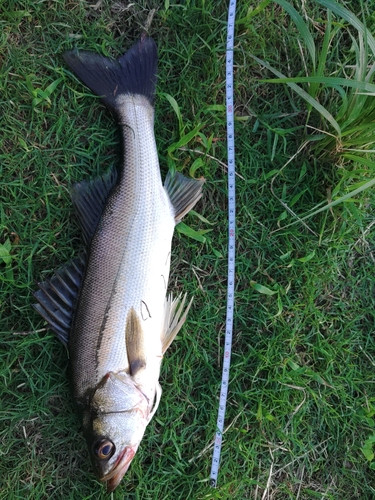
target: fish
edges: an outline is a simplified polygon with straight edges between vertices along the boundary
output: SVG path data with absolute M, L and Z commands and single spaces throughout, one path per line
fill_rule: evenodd
M 79 413 L 92 462 L 97 475 L 110 492 L 116 488 L 129 468 L 144 435 L 147 426 L 158 408 L 162 392 L 159 382 L 161 363 L 166 351 L 185 322 L 191 303 L 182 295 L 175 297 L 168 292 L 172 239 L 175 226 L 195 205 L 201 197 L 204 179 L 187 178 L 178 172 L 169 172 L 163 185 L 159 164 L 154 131 L 154 108 L 157 77 L 157 50 L 154 39 L 143 35 L 118 61 L 93 52 L 74 49 L 63 54 L 64 60 L 76 76 L 99 97 L 118 121 L 122 139 L 122 158 L 120 170 L 113 169 L 96 179 L 77 183 L 71 188 L 71 197 L 83 234 L 85 251 L 54 272 L 52 277 L 38 284 L 35 308 L 69 350 L 69 373 L 74 401 Z

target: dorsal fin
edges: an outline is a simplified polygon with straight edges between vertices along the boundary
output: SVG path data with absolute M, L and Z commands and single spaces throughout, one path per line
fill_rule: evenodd
M 48 322 L 49 326 L 56 334 L 60 341 L 67 345 L 75 306 L 82 280 L 85 264 L 84 254 L 71 261 L 60 269 L 55 272 L 52 278 L 38 284 L 39 289 L 33 294 L 38 303 L 32 305 L 44 319 Z
M 144 340 L 144 335 L 139 317 L 132 306 L 128 313 L 126 321 L 126 328 L 125 335 L 127 355 L 130 369 L 130 374 L 133 376 L 145 368 L 146 362 Z
M 183 325 L 185 321 L 193 300 L 193 297 L 184 310 L 186 299 L 186 293 L 181 300 L 181 295 L 174 299 L 171 293 L 167 298 L 165 304 L 165 312 L 164 333 L 162 337 L 162 353 L 164 354 L 180 330 Z
M 202 188 L 205 181 L 203 178 L 199 179 L 188 178 L 178 172 L 173 173 L 169 172 L 168 173 L 164 183 L 164 187 L 168 194 L 175 211 L 175 218 L 176 224 L 190 211 L 202 196 Z
M 108 198 L 111 191 L 116 184 L 117 180 L 117 170 L 113 166 L 108 172 L 96 179 L 81 182 L 74 184 L 71 190 L 71 197 L 75 210 L 76 214 L 81 226 L 86 244 L 89 244 L 94 234 Z

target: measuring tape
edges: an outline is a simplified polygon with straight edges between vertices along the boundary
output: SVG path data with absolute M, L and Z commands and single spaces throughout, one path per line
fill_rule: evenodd
M 223 366 L 216 434 L 215 438 L 210 478 L 212 487 L 216 487 L 218 476 L 222 441 L 228 389 L 233 328 L 234 300 L 235 264 L 235 158 L 234 135 L 234 116 L 233 93 L 233 52 L 234 32 L 236 5 L 236 0 L 230 0 L 228 12 L 228 23 L 226 57 L 226 101 L 227 135 L 228 171 L 228 270 L 227 301 L 225 343 L 223 362 Z

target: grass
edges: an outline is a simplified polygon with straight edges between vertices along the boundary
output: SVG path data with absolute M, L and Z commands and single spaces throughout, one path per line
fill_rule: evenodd
M 308 114 L 305 126 L 306 144 L 313 140 L 312 148 L 322 164 L 334 162 L 341 166 L 345 166 L 345 189 L 349 179 L 355 183 L 356 188 L 340 196 L 342 188 L 341 183 L 334 187 L 332 194 L 333 202 L 318 210 L 325 210 L 354 196 L 358 193 L 373 186 L 375 182 L 374 178 L 369 179 L 375 170 L 375 164 L 372 159 L 374 134 L 374 98 L 375 86 L 372 82 L 375 66 L 372 62 L 375 54 L 375 41 L 369 29 L 350 11 L 333 0 L 318 0 L 318 3 L 327 8 L 325 17 L 319 20 L 324 31 L 323 42 L 320 35 L 316 43 L 311 32 L 314 23 L 309 20 L 307 24 L 295 8 L 285 0 L 277 0 L 293 21 L 301 37 L 300 48 L 304 69 L 307 76 L 288 78 L 274 67 L 253 55 L 256 61 L 280 78 L 265 80 L 274 83 L 285 83 L 306 102 Z M 341 62 L 334 67 L 331 60 L 327 60 L 329 52 L 336 54 Z M 351 164 L 356 165 L 357 169 L 351 172 L 347 167 Z M 316 210 L 304 218 L 314 216 L 318 211 Z M 333 14 L 341 18 L 341 22 L 337 22 Z M 350 49 L 342 50 L 344 45 L 349 45 Z M 306 90 L 298 84 L 307 84 Z M 310 114 L 315 120 L 310 124 Z
M 69 186 L 77 180 L 93 177 L 119 161 L 119 139 L 110 114 L 69 74 L 60 53 L 74 46 L 118 56 L 138 37 L 151 9 L 158 7 L 149 30 L 158 43 L 160 59 L 155 131 L 164 176 L 169 167 L 207 177 L 204 199 L 184 222 L 188 227 L 175 234 L 170 288 L 196 296 L 185 327 L 168 351 L 162 370 L 163 399 L 124 481 L 111 499 L 277 499 L 371 499 L 375 497 L 373 442 L 375 433 L 374 330 L 375 323 L 373 189 L 365 190 L 321 212 L 316 211 L 371 177 L 371 167 L 346 158 L 345 163 L 321 162 L 312 144 L 304 147 L 304 131 L 309 111 L 301 97 L 286 86 L 262 82 L 273 75 L 252 59 L 251 54 L 282 70 L 287 77 L 300 77 L 304 71 L 301 55 L 303 40 L 291 16 L 277 3 L 262 1 L 238 6 L 235 51 L 236 144 L 237 154 L 237 241 L 236 312 L 230 388 L 218 488 L 210 489 L 209 478 L 220 382 L 226 295 L 226 208 L 224 80 L 226 5 L 212 0 L 182 3 L 143 1 L 135 3 L 108 2 L 5 0 L 0 5 L 0 92 L 2 131 L 0 138 L 0 313 L 1 317 L 0 366 L 0 499 L 109 498 L 92 472 L 69 392 L 66 352 L 31 307 L 36 282 L 77 253 L 82 244 L 69 197 Z M 303 9 L 294 5 L 311 31 L 314 42 L 320 48 L 324 35 L 321 27 L 327 15 L 320 2 L 303 2 Z M 327 54 L 327 64 L 333 67 L 350 62 L 350 45 L 343 43 Z M 373 33 L 374 16 L 364 9 L 364 19 Z M 363 21 L 359 2 L 351 2 L 351 10 Z M 343 22 L 333 13 L 332 26 Z

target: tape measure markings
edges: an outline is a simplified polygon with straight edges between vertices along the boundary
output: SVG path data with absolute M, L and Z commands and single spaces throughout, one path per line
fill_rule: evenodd
M 225 346 L 223 360 L 223 365 L 216 434 L 214 442 L 214 446 L 210 478 L 211 480 L 211 486 L 216 487 L 217 483 L 219 468 L 227 398 L 228 391 L 233 328 L 234 300 L 235 264 L 235 219 L 236 215 L 235 200 L 235 160 L 234 127 L 233 84 L 233 52 L 234 30 L 236 6 L 236 0 L 230 0 L 228 12 L 228 24 L 226 54 L 226 102 L 227 136 L 228 172 L 228 274 Z

